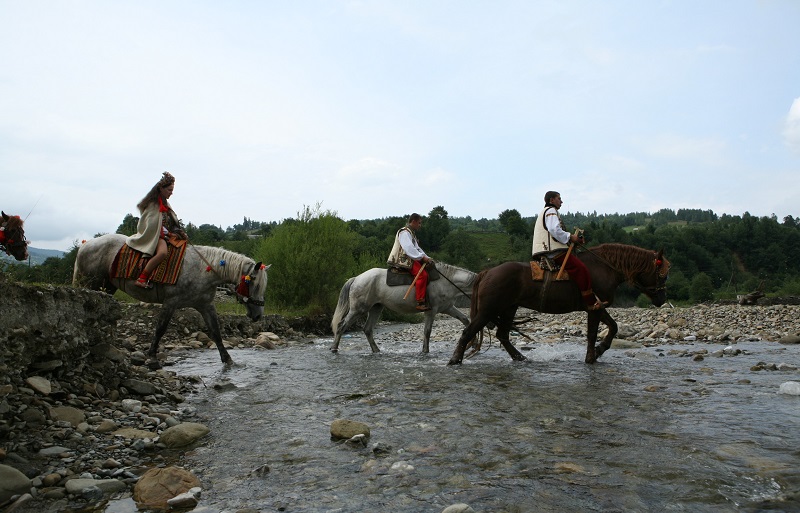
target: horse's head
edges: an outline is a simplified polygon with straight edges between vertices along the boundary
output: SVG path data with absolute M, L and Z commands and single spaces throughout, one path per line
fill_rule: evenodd
M 244 304 L 247 309 L 247 315 L 253 321 L 259 321 L 263 315 L 264 305 L 264 296 L 267 284 L 267 272 L 271 265 L 263 265 L 262 262 L 257 262 L 249 272 L 241 277 L 241 280 L 236 289 L 237 297 L 240 303 Z
M 666 302 L 666 283 L 671 265 L 667 259 L 663 256 L 663 248 L 654 254 L 652 267 L 650 271 L 641 273 L 636 280 L 640 290 L 648 296 L 656 307 L 659 307 Z
M 12 255 L 17 261 L 22 261 L 28 258 L 27 243 L 24 232 L 22 219 L 18 216 L 10 216 L 2 212 L 2 226 L 0 229 L 0 244 L 7 254 Z

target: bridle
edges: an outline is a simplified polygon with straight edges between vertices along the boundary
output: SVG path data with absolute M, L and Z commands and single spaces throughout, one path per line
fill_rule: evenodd
M 263 307 L 265 304 L 264 300 L 251 297 L 251 284 L 255 279 L 254 275 L 265 266 L 261 265 L 261 268 L 257 268 L 258 264 L 254 264 L 253 269 L 248 273 L 242 276 L 240 282 L 236 288 L 237 300 L 244 305 L 251 304 L 255 306 Z
M 0 228 L 0 246 L 6 254 L 11 255 L 11 250 L 19 247 L 26 248 L 28 243 L 23 230 L 21 227 L 16 228 L 10 231 L 7 228 L 7 222 L 3 222 Z

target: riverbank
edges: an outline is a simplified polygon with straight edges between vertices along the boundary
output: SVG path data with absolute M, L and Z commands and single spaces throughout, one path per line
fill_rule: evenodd
M 12 467 L 31 479 L 29 511 L 58 511 L 98 501 L 97 496 L 68 492 L 67 483 L 77 478 L 121 481 L 122 495 L 129 494 L 141 474 L 149 468 L 181 461 L 184 453 L 167 448 L 158 438 L 165 429 L 178 423 L 198 420 L 197 405 L 186 404 L 185 397 L 208 385 L 203 380 L 169 370 L 173 354 L 214 347 L 203 331 L 202 321 L 194 311 L 181 311 L 174 319 L 163 340 L 162 369 L 150 369 L 145 353 L 152 335 L 155 307 L 135 304 L 109 307 L 114 327 L 104 339 L 99 329 L 93 346 L 96 359 L 64 358 L 55 353 L 7 373 L 7 382 L 0 384 L 0 414 L 3 420 L 0 443 L 0 465 Z M 717 345 L 720 349 L 743 342 L 771 341 L 789 345 L 800 343 L 800 305 L 744 306 L 701 306 L 688 308 L 614 309 L 610 311 L 621 327 L 616 347 L 650 347 L 660 345 L 686 345 L 698 340 Z M 308 346 L 311 340 L 325 339 L 329 334 L 320 333 L 326 320 L 288 320 L 273 316 L 257 325 L 237 316 L 222 317 L 222 333 L 235 361 L 238 349 L 261 351 Z M 516 334 L 512 341 L 522 349 L 585 338 L 585 313 L 556 316 L 520 311 L 531 319 L 519 329 L 529 338 Z M 392 341 L 419 341 L 421 348 L 422 324 L 381 324 L 376 339 L 385 352 L 392 352 Z M 432 347 L 437 351 L 450 352 L 462 328 L 458 321 L 440 315 L 433 326 Z M 368 346 L 354 330 L 342 350 L 368 353 Z M 101 367 L 113 361 L 113 379 Z M 9 357 L 4 365 L 14 366 Z M 788 372 L 787 380 L 797 373 Z

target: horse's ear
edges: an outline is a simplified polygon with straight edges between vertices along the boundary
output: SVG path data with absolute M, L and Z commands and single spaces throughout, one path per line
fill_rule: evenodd
M 255 263 L 254 269 L 254 273 L 258 272 L 260 269 L 261 271 L 262 263 L 260 260 L 259 262 Z
M 4 211 L 1 211 L 0 212 L 2 212 L 2 215 L 3 219 L 7 221 L 9 218 L 5 213 Z

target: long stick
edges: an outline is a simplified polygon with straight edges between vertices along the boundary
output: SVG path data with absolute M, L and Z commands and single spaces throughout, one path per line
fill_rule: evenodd
M 421 267 L 408 289 L 403 298 L 404 301 L 408 296 L 422 272 L 425 268 L 427 266 L 427 262 L 425 262 Z
M 570 243 L 570 244 L 565 257 L 562 261 L 562 264 L 556 277 L 556 282 L 560 279 L 565 267 L 566 262 L 570 255 L 572 251 L 575 244 L 574 242 Z M 580 229 L 576 228 L 575 233 L 576 236 L 579 233 Z

